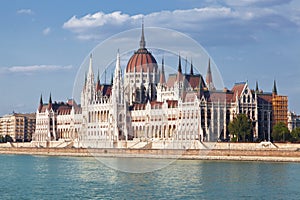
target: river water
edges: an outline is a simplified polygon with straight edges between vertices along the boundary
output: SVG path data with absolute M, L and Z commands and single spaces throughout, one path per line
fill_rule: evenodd
M 188 160 L 177 160 L 166 167 L 162 169 L 147 173 L 127 173 L 115 170 L 110 168 L 93 158 L 71 157 L 58 157 L 19 155 L 0 155 L 0 186 L 1 190 L 0 199 L 300 199 L 300 164 L 296 163 L 233 162 L 229 161 L 210 161 Z

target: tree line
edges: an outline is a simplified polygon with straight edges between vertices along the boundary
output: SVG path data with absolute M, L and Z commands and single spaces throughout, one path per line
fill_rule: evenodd
M 239 114 L 229 123 L 228 128 L 228 130 L 230 134 L 231 138 L 230 140 L 234 142 L 252 142 L 253 140 L 253 124 L 251 120 L 244 114 Z M 281 142 L 300 142 L 300 127 L 295 128 L 295 129 L 290 132 L 288 128 L 285 123 L 281 122 L 279 122 L 273 126 L 272 134 L 271 135 L 271 139 L 272 141 Z
M 3 136 L 4 135 L 0 135 L 0 143 L 13 142 L 13 140 L 11 136 L 7 135 Z

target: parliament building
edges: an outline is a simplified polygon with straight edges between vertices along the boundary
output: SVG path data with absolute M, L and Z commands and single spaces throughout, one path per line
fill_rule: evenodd
M 195 143 L 200 143 L 229 140 L 231 135 L 228 130 L 229 123 L 240 113 L 246 114 L 253 124 L 252 140 L 268 140 L 267 136 L 271 131 L 273 124 L 282 121 L 287 124 L 287 97 L 278 95 L 276 83 L 274 80 L 273 92 L 267 93 L 258 88 L 258 82 L 255 89 L 250 89 L 247 82 L 237 83 L 230 89 L 217 90 L 214 85 L 210 61 L 207 59 L 207 73 L 205 77 L 201 74 L 196 74 L 192 63 L 188 74 L 182 71 L 181 57 L 178 56 L 177 72 L 167 76 L 164 67 L 164 58 L 159 66 L 156 59 L 146 47 L 143 27 L 139 47 L 127 62 L 127 66 L 122 71 L 119 52 L 117 55 L 113 78 L 110 84 L 100 82 L 99 75 L 96 79 L 93 70 L 93 56 L 90 57 L 88 70 L 81 93 L 81 101 L 78 105 L 73 99 L 66 102 L 53 102 L 50 95 L 48 103 L 44 103 L 41 95 L 39 106 L 36 112 L 36 128 L 32 140 L 38 144 L 46 144 L 52 141 L 70 141 L 70 145 L 80 144 L 85 147 L 103 147 L 162 148 L 169 144 L 169 148 L 183 148 L 190 147 Z

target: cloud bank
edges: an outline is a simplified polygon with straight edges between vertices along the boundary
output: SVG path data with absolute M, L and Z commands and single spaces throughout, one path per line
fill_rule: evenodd
M 231 0 L 224 0 L 221 6 L 205 7 L 181 10 L 166 10 L 150 13 L 146 15 L 141 14 L 135 15 L 131 15 L 117 11 L 110 13 L 105 13 L 100 11 L 95 13 L 91 13 L 81 17 L 73 16 L 63 24 L 63 28 L 74 33 L 76 38 L 82 40 L 99 40 L 104 39 L 111 35 L 128 29 L 140 27 L 143 18 L 147 27 L 160 27 L 173 29 L 190 35 L 195 38 L 204 38 L 208 44 L 217 44 L 221 45 L 225 42 L 225 45 L 239 43 L 238 44 L 255 42 L 259 39 L 256 34 L 260 31 L 276 31 L 278 32 L 289 29 L 296 29 L 300 30 L 300 14 L 295 10 L 288 11 L 281 6 L 287 5 L 292 1 L 288 0 L 243 0 L 239 1 Z
M 35 13 L 30 9 L 21 9 L 17 11 L 17 14 L 23 14 L 28 15 L 32 15 Z
M 64 66 L 56 65 L 32 65 L 30 66 L 18 66 L 4 67 L 0 68 L 0 73 L 19 73 L 30 74 L 38 72 L 45 72 L 56 71 L 69 70 L 73 68 L 71 65 Z

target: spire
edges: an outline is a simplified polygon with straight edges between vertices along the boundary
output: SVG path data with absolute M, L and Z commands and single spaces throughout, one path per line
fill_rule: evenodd
M 144 49 L 146 45 L 144 34 L 144 21 L 142 21 L 142 31 L 140 43 L 140 49 Z
M 164 58 L 162 58 L 162 70 L 160 76 L 160 84 L 165 84 L 165 77 L 164 64 Z
M 38 111 L 41 112 L 43 105 L 42 95 L 41 93 L 39 107 L 38 106 Z
M 100 90 L 100 82 L 99 71 L 98 69 L 97 77 L 96 90 L 96 91 Z
M 276 80 L 274 80 L 273 90 L 272 91 L 273 95 L 277 95 L 277 91 Z
M 193 69 L 192 58 L 191 60 L 191 64 L 190 71 L 190 75 L 194 75 Z
M 43 105 L 42 95 L 41 93 L 40 100 L 40 105 Z
M 50 93 L 49 100 L 48 107 L 49 111 L 52 107 L 52 102 L 51 91 Z
M 179 59 L 178 68 L 178 72 L 181 73 L 182 73 L 181 61 L 181 57 L 179 53 Z
M 99 83 L 100 85 L 100 82 L 99 71 L 98 69 L 97 78 L 97 83 Z
M 209 90 L 215 90 L 215 89 L 212 78 L 211 66 L 210 61 L 210 57 L 208 63 L 208 68 L 207 72 L 206 79 L 207 86 Z
M 115 71 L 115 76 L 119 76 L 120 72 L 121 74 L 120 60 L 120 55 L 119 50 L 118 48 L 117 57 Z
M 256 81 L 256 87 L 255 92 L 258 93 L 259 91 L 258 81 Z
M 88 76 L 91 76 L 93 74 L 92 63 L 92 54 L 90 54 L 89 67 Z

